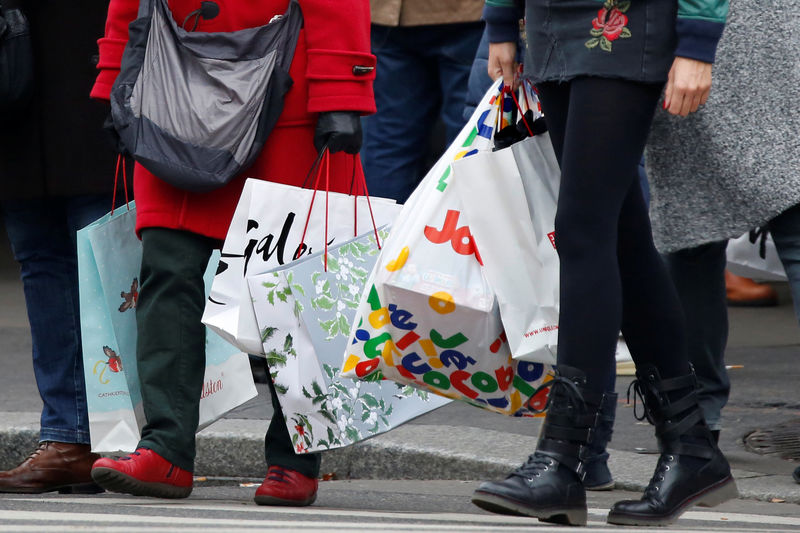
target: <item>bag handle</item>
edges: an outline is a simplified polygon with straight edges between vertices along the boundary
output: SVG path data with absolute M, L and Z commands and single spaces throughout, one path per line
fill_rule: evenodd
M 301 252 L 304 246 L 304 242 L 317 192 L 320 178 L 321 178 L 323 164 L 326 170 L 326 194 L 325 217 L 324 254 L 324 269 L 327 273 L 328 213 L 328 199 L 329 187 L 330 165 L 330 154 L 327 145 L 325 145 L 312 166 L 312 171 L 315 167 L 319 167 L 316 177 L 312 196 L 302 234 L 300 244 L 295 255 L 294 260 L 298 259 Z
M 312 196 L 299 246 L 293 259 L 297 260 L 303 248 L 315 200 L 324 165 L 325 171 L 325 224 L 324 247 L 324 269 L 327 273 L 328 237 L 329 199 L 330 185 L 330 152 L 326 144 L 312 165 L 312 169 L 306 179 L 316 170 L 316 176 Z M 362 169 L 360 173 L 360 184 L 367 202 L 378 249 L 380 250 L 381 246 L 367 187 L 366 181 Z M 354 232 L 357 237 L 357 210 L 358 194 L 354 194 Z M 357 169 L 361 167 L 360 158 L 355 153 L 353 164 L 354 182 Z M 351 182 L 351 193 L 354 187 Z
M 371 205 L 370 198 L 360 157 L 358 154 L 354 154 L 353 172 L 356 174 L 358 169 L 360 169 L 359 175 L 364 195 L 366 199 L 370 215 L 377 246 L 380 251 L 382 248 L 375 221 L 374 214 Z M 354 237 L 358 235 L 357 230 L 357 194 L 354 200 Z
M 303 182 L 302 187 L 307 189 L 312 186 L 312 177 L 319 167 L 327 150 L 327 143 L 323 148 L 318 154 L 307 174 Z
M 498 116 L 495 125 L 495 133 L 502 129 L 503 125 L 503 120 L 502 116 L 504 111 L 504 103 L 507 95 L 510 95 L 519 113 L 521 120 L 524 124 L 530 136 L 534 136 L 531 125 L 529 124 L 515 91 L 511 87 L 501 83 L 499 90 L 499 95 L 497 96 L 498 104 Z M 525 86 L 525 80 L 520 85 L 519 90 L 524 97 L 527 108 L 531 109 Z M 535 87 L 531 84 L 531 87 L 535 93 Z
M 127 179 L 126 162 L 122 154 L 120 153 L 117 158 L 114 179 L 114 184 L 112 196 L 111 216 L 114 212 L 116 207 L 116 199 L 120 166 L 122 167 L 123 185 L 124 190 L 125 202 L 128 211 L 130 211 Z
M 503 93 L 507 93 L 510 94 L 520 114 L 521 119 L 523 122 L 530 136 L 533 137 L 534 135 L 531 127 L 528 123 L 527 119 L 523 111 L 515 94 L 511 87 L 503 87 Z M 524 86 L 522 86 L 522 90 L 524 94 Z

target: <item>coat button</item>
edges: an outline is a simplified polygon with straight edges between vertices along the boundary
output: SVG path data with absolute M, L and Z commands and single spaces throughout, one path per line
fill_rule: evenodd
M 364 76 L 369 74 L 375 70 L 375 67 L 367 66 L 357 65 L 352 67 L 352 73 L 356 76 Z
M 201 2 L 200 15 L 204 20 L 210 20 L 218 16 L 220 11 L 220 6 L 215 2 L 207 0 Z

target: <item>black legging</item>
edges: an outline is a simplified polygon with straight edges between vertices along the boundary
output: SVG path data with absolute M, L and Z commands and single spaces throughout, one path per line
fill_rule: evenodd
M 614 356 L 618 333 L 622 331 L 637 366 L 654 363 L 664 379 L 689 373 L 682 309 L 664 264 L 653 244 L 648 214 L 638 180 L 637 168 L 642 155 L 653 115 L 662 87 L 623 80 L 583 77 L 564 83 L 547 82 L 538 85 L 543 110 L 562 173 L 555 227 L 557 247 L 560 259 L 560 290 L 561 304 L 558 347 L 558 363 L 579 368 L 586 372 L 590 388 L 602 392 L 615 364 Z

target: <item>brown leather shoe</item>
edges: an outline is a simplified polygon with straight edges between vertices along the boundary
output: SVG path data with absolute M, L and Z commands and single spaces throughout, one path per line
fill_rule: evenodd
M 778 305 L 778 297 L 777 293 L 770 285 L 758 283 L 748 278 L 733 274 L 726 270 L 725 275 L 727 302 L 729 306 L 742 306 L 761 307 L 774 306 Z
M 101 457 L 91 452 L 90 445 L 53 442 L 40 442 L 38 448 L 21 464 L 12 470 L 0 472 L 0 493 L 41 493 L 48 492 L 93 494 L 104 490 L 93 482 L 90 473 L 93 462 Z

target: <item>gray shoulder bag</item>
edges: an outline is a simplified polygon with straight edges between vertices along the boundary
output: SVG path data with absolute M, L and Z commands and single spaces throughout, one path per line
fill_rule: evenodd
M 288 73 L 303 19 L 298 1 L 291 0 L 286 12 L 262 26 L 229 32 L 187 32 L 174 21 L 166 0 L 142 0 L 138 17 L 129 27 L 129 40 L 123 56 L 121 71 L 111 91 L 112 119 L 122 142 L 134 159 L 159 178 L 178 188 L 196 192 L 209 191 L 223 186 L 253 163 L 282 112 L 284 96 L 293 83 Z

